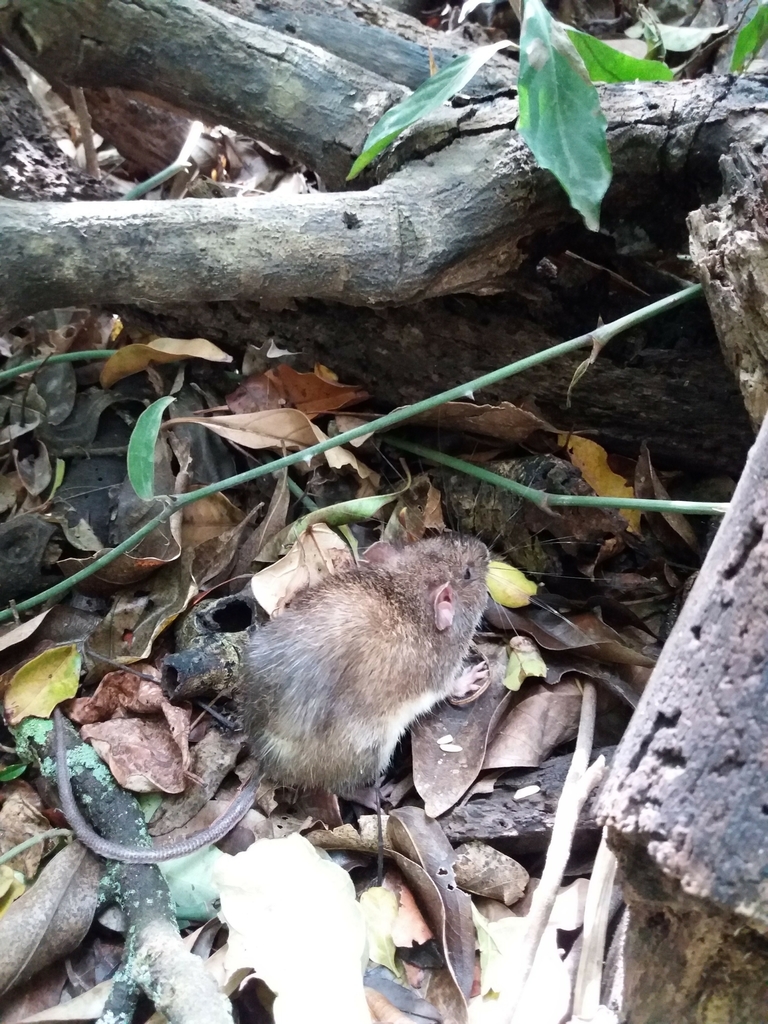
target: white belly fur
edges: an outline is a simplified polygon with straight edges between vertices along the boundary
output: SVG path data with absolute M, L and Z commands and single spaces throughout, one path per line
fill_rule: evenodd
M 415 698 L 400 708 L 396 718 L 390 723 L 386 741 L 381 750 L 381 759 L 382 769 L 386 767 L 400 738 L 411 723 L 420 716 L 429 710 L 444 697 L 444 693 L 428 693 Z

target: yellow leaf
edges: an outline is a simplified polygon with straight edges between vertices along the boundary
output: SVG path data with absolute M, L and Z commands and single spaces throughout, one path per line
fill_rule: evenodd
M 82 660 L 75 644 L 50 648 L 27 663 L 14 674 L 4 696 L 5 713 L 8 723 L 15 726 L 28 716 L 48 717 L 56 705 L 63 700 L 76 696 Z
M 494 560 L 490 562 L 486 581 L 488 590 L 493 600 L 506 607 L 517 608 L 529 605 L 531 596 L 535 595 L 538 589 L 537 584 L 529 579 L 519 570 L 503 562 Z
M 0 865 L 0 917 L 2 917 L 13 901 L 25 892 L 25 885 L 20 879 L 17 872 L 13 871 L 8 864 Z
M 368 889 L 360 895 L 359 902 L 365 919 L 370 960 L 386 967 L 396 975 L 400 974 L 396 961 L 396 949 L 392 934 L 399 907 L 397 896 L 389 890 L 379 886 Z
M 511 639 L 509 643 L 510 652 L 504 682 L 504 686 L 513 691 L 517 691 L 528 676 L 546 679 L 547 668 L 535 643 L 527 637 L 518 636 Z
M 566 447 L 573 465 L 580 470 L 583 478 L 598 495 L 603 497 L 634 498 L 634 488 L 626 479 L 609 468 L 607 452 L 598 444 L 586 438 L 574 435 L 569 436 L 561 434 L 558 439 L 560 444 Z M 641 514 L 639 510 L 622 509 L 618 511 L 626 521 L 631 532 L 640 533 L 640 518 Z
M 107 360 L 101 372 L 100 381 L 102 387 L 108 388 L 121 379 L 146 369 L 152 363 L 167 363 L 189 358 L 199 358 L 214 362 L 232 362 L 232 357 L 210 342 L 203 338 L 186 339 L 164 338 L 156 338 L 148 344 L 134 343 L 123 347 Z

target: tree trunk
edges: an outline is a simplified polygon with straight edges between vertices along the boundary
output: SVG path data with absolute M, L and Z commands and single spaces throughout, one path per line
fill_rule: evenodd
M 768 595 L 764 584 L 768 570 L 768 420 L 762 427 L 727 514 L 618 751 L 598 809 L 609 827 L 610 841 L 620 858 L 631 912 L 626 953 L 626 1019 L 629 1024 L 709 1024 L 712 1020 L 749 1024 L 768 1019 L 768 929 L 766 743 L 768 728 Z

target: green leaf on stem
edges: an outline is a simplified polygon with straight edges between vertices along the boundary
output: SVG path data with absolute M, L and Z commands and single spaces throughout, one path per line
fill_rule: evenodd
M 732 57 L 730 69 L 733 72 L 742 72 L 758 54 L 768 40 L 768 3 L 761 3 L 752 19 L 740 30 Z
M 155 474 L 154 459 L 155 448 L 163 414 L 167 407 L 175 401 L 175 397 L 164 397 L 151 404 L 139 417 L 130 438 L 127 456 L 127 467 L 129 479 L 137 495 L 144 500 L 151 500 L 154 496 L 154 478 Z
M 513 45 L 508 39 L 476 49 L 473 53 L 458 57 L 436 74 L 429 78 L 408 97 L 388 110 L 374 126 L 365 141 L 362 151 L 354 163 L 347 177 L 348 181 L 353 180 L 384 149 L 408 127 L 450 99 L 464 88 L 486 62 L 501 48 Z
M 567 34 L 584 62 L 591 80 L 611 83 L 637 81 L 671 81 L 673 77 L 671 69 L 661 61 L 642 59 L 627 54 L 588 34 L 575 29 L 567 28 Z
M 526 0 L 520 43 L 519 108 L 518 130 L 532 150 L 539 166 L 551 171 L 568 194 L 571 204 L 582 216 L 588 228 L 598 231 L 600 206 L 611 179 L 612 172 L 606 139 L 606 122 L 595 86 L 591 83 L 583 61 L 563 26 L 552 18 L 540 0 Z

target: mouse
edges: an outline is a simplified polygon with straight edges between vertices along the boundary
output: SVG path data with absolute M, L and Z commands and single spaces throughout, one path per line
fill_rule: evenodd
M 487 665 L 464 669 L 464 662 L 487 603 L 486 579 L 490 555 L 485 543 L 474 537 L 445 533 L 401 546 L 379 541 L 368 548 L 358 564 L 326 577 L 297 594 L 280 615 L 252 629 L 245 648 L 238 695 L 245 731 L 259 769 L 222 815 L 207 828 L 169 845 L 141 848 L 111 842 L 97 835 L 76 806 L 67 767 L 62 717 L 58 709 L 54 716 L 58 785 L 62 808 L 78 840 L 104 858 L 137 863 L 151 863 L 186 855 L 225 836 L 251 807 L 261 778 L 282 786 L 326 789 L 343 796 L 376 781 L 385 770 L 402 735 L 413 722 L 445 698 L 465 698 L 482 685 Z

